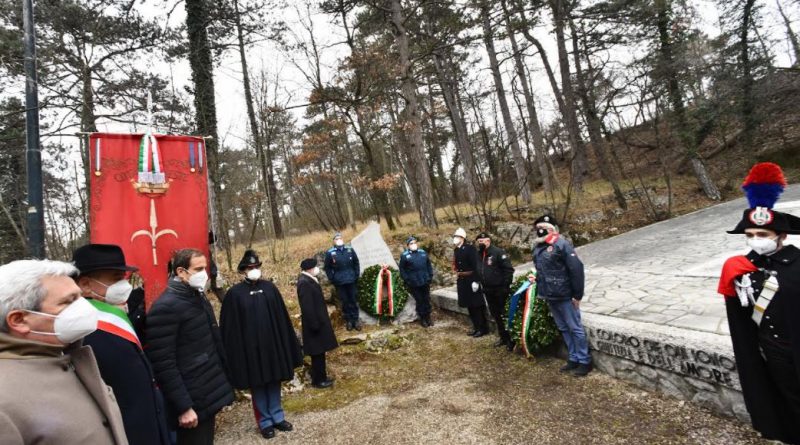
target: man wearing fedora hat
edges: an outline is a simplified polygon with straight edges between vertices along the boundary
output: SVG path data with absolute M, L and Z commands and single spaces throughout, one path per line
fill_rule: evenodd
M 268 439 L 275 437 L 277 430 L 285 432 L 292 431 L 293 427 L 286 419 L 281 403 L 281 382 L 292 380 L 294 376 L 294 369 L 301 366 L 303 361 L 300 345 L 281 294 L 272 281 L 262 279 L 261 269 L 262 263 L 254 250 L 246 250 L 238 266 L 238 272 L 243 275 L 243 280 L 228 291 L 223 301 L 220 317 L 220 328 L 228 362 L 227 368 L 230 381 L 236 389 L 250 389 L 256 421 L 262 436 Z
M 117 245 L 87 244 L 73 251 L 73 263 L 80 273 L 75 280 L 83 295 L 98 311 L 98 329 L 84 338 L 83 344 L 91 347 L 95 355 L 102 378 L 113 390 L 119 404 L 127 437 L 130 444 L 169 444 L 169 439 L 162 395 L 156 383 L 150 363 L 144 352 L 139 338 L 126 314 L 126 304 L 132 289 L 126 278 L 127 273 L 137 271 L 136 267 L 127 265 L 122 249 Z

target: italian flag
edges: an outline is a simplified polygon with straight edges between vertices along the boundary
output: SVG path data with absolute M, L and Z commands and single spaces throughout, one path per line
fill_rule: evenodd
M 135 344 L 141 349 L 141 344 L 126 313 L 118 307 L 111 305 L 107 303 L 92 299 L 87 300 L 98 310 L 98 329 L 123 338 Z

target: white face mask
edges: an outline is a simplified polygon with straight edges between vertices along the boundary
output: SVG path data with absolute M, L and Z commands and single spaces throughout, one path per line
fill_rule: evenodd
M 453 240 L 453 244 L 456 246 L 460 246 L 462 242 L 462 239 L 459 237 L 454 237 Z
M 92 280 L 106 287 L 107 288 L 105 296 L 102 297 L 105 302 L 112 305 L 120 305 L 126 303 L 133 289 L 132 285 L 126 280 L 121 280 L 109 285 L 107 285 L 93 278 Z
M 205 287 L 208 280 L 208 275 L 205 269 L 192 275 L 191 275 L 188 281 L 189 286 L 190 286 L 201 291 L 205 290 Z
M 56 315 L 33 311 L 27 311 L 27 312 L 55 319 L 54 324 L 54 332 L 29 331 L 41 335 L 53 335 L 61 342 L 66 345 L 70 344 L 92 333 L 97 329 L 98 317 L 97 311 L 86 299 L 81 297 L 76 300 Z
M 342 246 L 344 245 L 344 241 L 341 239 L 336 239 L 334 242 L 336 246 Z
M 312 275 L 316 277 L 317 276 L 320 274 L 320 269 L 317 265 L 312 271 Z
M 768 255 L 775 252 L 779 248 L 776 240 L 771 238 L 755 237 L 747 240 L 747 245 L 754 251 L 760 255 Z
M 251 281 L 255 281 L 261 278 L 261 270 L 259 269 L 249 269 L 246 274 L 246 278 Z
M 414 243 L 409 245 L 409 250 L 413 251 L 417 251 L 418 247 L 418 245 Z

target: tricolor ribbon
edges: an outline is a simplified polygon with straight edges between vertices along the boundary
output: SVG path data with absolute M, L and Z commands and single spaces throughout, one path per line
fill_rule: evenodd
M 163 166 L 157 141 L 149 129 L 143 136 L 140 143 L 139 158 L 139 165 L 138 180 L 142 183 L 154 183 L 158 184 L 165 183 L 166 179 L 163 170 Z
M 522 323 L 520 331 L 520 337 L 519 342 L 523 347 L 523 349 L 528 357 L 532 356 L 528 342 L 528 338 L 532 325 L 533 306 L 535 302 L 536 292 L 536 284 L 526 280 L 517 290 L 512 296 L 509 306 L 507 322 L 507 326 L 509 330 L 513 330 L 513 325 L 520 299 L 524 298 L 523 303 Z
M 388 311 L 387 316 L 394 317 L 393 286 L 392 272 L 387 266 L 383 266 L 378 274 L 375 284 L 375 291 L 374 293 L 375 297 L 373 305 L 375 315 L 383 315 L 383 300 L 384 294 L 383 290 L 384 282 L 387 286 Z

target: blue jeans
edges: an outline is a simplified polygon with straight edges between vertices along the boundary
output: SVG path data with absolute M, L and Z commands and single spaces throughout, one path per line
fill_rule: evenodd
M 580 310 L 574 307 L 570 298 L 566 300 L 547 300 L 550 310 L 558 329 L 561 332 L 569 353 L 569 361 L 584 364 L 592 363 L 585 331 L 581 321 L 581 317 Z
M 346 321 L 354 323 L 358 322 L 359 318 L 359 310 L 356 293 L 357 293 L 357 287 L 356 283 L 349 283 L 351 284 L 338 285 L 336 286 L 338 295 L 342 303 L 342 307 L 343 315 Z
M 275 383 L 271 383 L 261 387 L 251 388 L 251 393 L 254 411 L 257 423 L 261 430 L 272 426 L 285 420 L 284 410 L 281 405 L 281 385 L 279 381 Z

